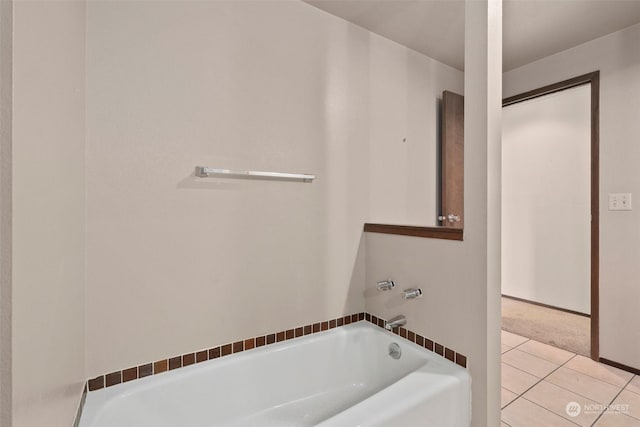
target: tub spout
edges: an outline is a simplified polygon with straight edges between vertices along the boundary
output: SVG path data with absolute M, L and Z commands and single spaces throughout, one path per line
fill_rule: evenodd
M 406 325 L 406 317 L 402 315 L 399 315 L 385 322 L 385 329 L 390 331 L 395 328 Z

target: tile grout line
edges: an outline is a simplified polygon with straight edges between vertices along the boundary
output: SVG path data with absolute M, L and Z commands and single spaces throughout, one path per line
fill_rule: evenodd
M 501 412 L 510 405 L 520 398 L 523 395 L 512 391 L 504 387 L 502 387 L 502 382 L 501 384 L 501 388 L 505 388 L 505 390 L 509 391 L 517 395 L 517 397 L 503 407 L 501 407 Z M 505 363 L 502 360 L 502 355 L 507 353 L 515 348 L 516 348 L 520 346 L 529 341 L 530 341 L 530 339 L 526 339 L 526 340 L 514 347 L 510 347 L 505 353 L 501 353 L 501 363 Z M 515 367 L 512 368 L 517 369 L 523 372 L 525 372 Z M 527 391 L 526 389 L 525 392 Z
M 610 406 L 613 402 L 614 402 L 630 383 L 633 379 L 635 376 L 634 374 L 627 382 L 613 398 L 609 403 Z M 604 408 L 606 409 L 600 414 L 599 415 L 591 426 L 593 427 L 600 419 L 604 414 L 604 413 L 608 411 L 608 408 Z M 631 418 L 636 419 L 635 417 L 631 417 Z
M 581 426 L 578 424 L 572 420 L 571 420 L 560 415 L 541 405 L 535 402 L 530 400 L 523 396 L 522 395 L 522 399 L 526 400 L 534 405 L 535 405 L 543 409 L 548 412 L 561 418 L 562 419 L 567 421 L 575 425 Z
M 578 356 L 587 357 L 573 352 L 572 356 L 554 369 L 520 394 L 515 393 L 507 388 L 503 387 L 504 389 L 517 395 L 517 397 L 500 409 L 502 411 L 521 398 L 555 415 L 559 415 L 554 412 L 526 398 L 524 395 L 529 391 L 562 367 L 574 372 L 581 374 L 607 385 L 619 388 L 619 390 L 611 400 L 607 406 L 613 403 L 625 389 L 626 389 L 636 376 L 640 378 L 640 375 L 632 375 L 630 379 L 621 387 L 599 378 L 593 376 L 581 371 L 572 368 L 565 365 Z M 514 349 L 518 349 L 527 342 L 532 341 L 532 339 L 527 339 L 516 346 L 512 347 L 508 350 L 501 354 L 501 362 L 510 367 L 535 377 L 536 376 L 506 362 L 502 361 L 502 356 Z M 590 401 L 594 401 L 593 399 L 554 383 L 550 383 L 555 386 L 569 392 L 582 397 Z M 519 350 L 533 357 L 552 363 L 554 363 L 537 355 L 530 353 L 525 350 Z M 608 408 L 601 412 L 591 425 L 593 427 L 608 410 Z M 560 417 L 574 424 L 579 425 L 573 421 L 560 415 Z M 501 416 L 501 422 L 508 424 L 503 421 Z M 630 418 L 636 419 L 634 416 Z M 559 347 L 549 346 L 555 348 Z M 568 351 L 563 349 L 560 350 Z
M 537 406 L 550 413 L 568 421 L 574 424 L 579 425 L 572 421 L 567 419 L 544 407 L 524 397 L 524 394 L 533 388 L 549 376 L 554 372 L 574 358 L 576 355 L 575 353 L 573 356 L 550 372 L 545 376 L 541 378 L 535 383 L 520 394 L 516 393 L 518 396 L 502 408 L 501 412 L 515 402 L 521 398 Z M 509 366 L 522 372 L 526 373 L 535 377 L 536 376 L 529 373 L 511 365 L 507 364 Z M 531 340 L 529 339 L 528 339 L 517 346 L 512 348 L 517 348 Z M 511 391 L 511 390 L 505 388 L 506 390 Z M 501 423 L 502 421 L 502 417 L 501 415 Z M 546 360 L 541 358 L 539 359 Z M 536 357 L 538 356 L 532 355 Z
M 570 420 L 569 420 L 542 406 L 524 397 L 525 392 L 526 393 L 552 374 L 574 358 L 578 354 L 574 354 L 573 356 L 555 369 L 542 378 L 526 390 L 511 402 L 508 403 L 505 407 L 501 409 L 501 411 L 505 409 L 516 401 L 521 398 L 557 416 L 574 424 L 579 425 Z M 526 373 L 525 371 L 519 370 L 521 371 Z M 513 367 L 517 370 L 518 368 Z
M 635 395 L 636 395 L 640 396 L 640 392 L 636 392 L 628 389 L 629 384 L 636 378 L 638 378 L 640 381 L 640 375 L 634 375 L 625 386 L 623 389 Z
M 548 360 L 535 355 L 530 353 L 525 352 L 521 350 L 518 350 L 530 356 L 553 365 L 557 365 L 557 367 L 548 374 L 547 374 L 541 378 L 543 378 L 545 378 L 558 367 L 562 366 Z M 501 363 L 503 363 L 509 366 L 519 370 L 535 377 L 540 378 L 536 375 L 532 373 L 528 372 L 523 369 L 501 360 Z M 502 354 L 506 354 L 508 352 L 506 352 Z M 567 362 L 562 362 L 565 363 Z
M 517 398 L 510 402 L 503 408 L 501 409 L 503 410 L 509 406 L 517 400 L 522 397 L 522 399 L 525 393 L 526 393 L 545 379 L 556 371 L 565 364 L 569 362 L 575 355 L 574 356 L 550 372 L 545 376 L 541 378 L 535 383 L 520 394 L 519 394 Z M 515 367 L 512 368 L 517 369 L 522 372 L 526 373 L 535 377 L 535 376 Z M 512 390 L 506 389 L 510 391 Z
M 613 384 L 600 378 L 595 377 L 584 372 L 580 371 L 577 370 L 570 367 L 566 367 L 566 369 L 568 369 L 574 372 L 576 372 L 584 375 L 608 385 L 618 388 L 622 387 L 622 388 L 626 387 L 631 380 L 626 381 L 628 382 L 623 386 Z
M 578 355 L 577 353 L 573 353 L 567 350 L 561 349 L 557 347 L 554 347 L 548 344 L 542 343 L 540 341 L 532 340 L 528 340 L 531 341 L 536 342 L 541 344 L 546 345 L 555 349 L 565 351 L 571 355 L 565 362 L 562 362 L 563 364 L 570 360 L 574 357 Z M 533 356 L 535 356 L 542 359 L 555 364 L 555 362 L 549 360 L 528 351 L 524 349 L 519 349 L 519 351 L 521 351 Z
M 574 353 L 573 356 L 559 366 L 544 377 L 543 376 L 542 381 L 552 374 L 561 367 L 565 367 L 567 369 L 572 371 L 589 377 L 604 384 L 608 385 L 613 387 L 620 388 L 620 386 L 616 385 L 580 371 L 571 368 L 566 366 L 565 365 L 573 359 L 578 356 L 587 357 Z M 584 398 L 595 402 L 595 400 L 580 393 L 566 388 L 560 385 L 554 383 L 550 383 L 557 387 L 569 392 L 573 393 Z M 520 371 L 528 374 L 534 376 L 536 376 L 517 367 L 510 364 L 506 362 L 502 362 L 511 367 Z M 623 390 L 627 387 L 629 383 L 633 380 L 634 376 L 633 376 L 627 382 L 620 390 L 616 396 Z M 519 351 L 527 352 L 526 353 L 539 358 L 543 360 L 547 360 L 540 357 L 522 350 Z M 540 382 L 539 381 L 524 392 L 522 393 L 524 394 Z M 510 402 L 506 407 L 513 402 Z M 507 390 L 512 392 L 511 390 L 507 389 Z M 521 345 L 525 343 L 519 344 Z
M 607 381 L 593 376 L 587 373 L 580 371 L 577 370 L 570 367 L 565 367 L 568 369 L 579 373 L 587 376 L 591 378 L 612 386 L 617 387 L 615 388 L 620 388 L 621 386 L 612 383 Z M 622 387 L 623 389 L 628 386 L 628 385 L 633 379 L 635 375 L 633 373 L 631 379 L 627 380 L 626 384 Z M 598 362 L 597 362 L 589 358 L 587 358 L 589 360 L 600 365 L 608 366 Z M 576 354 L 576 356 L 581 356 L 586 358 L 587 357 L 585 356 L 580 355 Z M 627 370 L 622 372 L 627 372 L 628 374 Z
M 626 387 L 626 385 L 622 387 L 609 383 L 599 379 L 580 371 L 575 370 L 565 366 L 565 368 L 572 371 L 586 376 L 592 379 L 612 387 L 619 388 L 620 390 L 618 394 Z M 593 399 L 580 393 L 566 388 L 558 384 L 552 383 L 554 385 L 565 390 L 580 396 L 584 398 L 597 403 L 601 404 Z M 628 386 L 628 381 L 627 384 Z
M 516 349 L 527 342 L 531 340 L 529 339 L 525 339 L 527 340 L 513 347 L 505 345 L 506 346 L 510 348 L 502 354 L 502 351 L 500 356 L 501 358 L 501 363 L 505 363 L 502 360 L 502 356 L 507 353 L 508 353 L 513 350 Z M 514 366 L 507 364 L 510 366 L 511 366 L 515 368 Z M 521 349 L 520 351 L 522 351 Z M 517 367 L 516 369 L 518 369 Z
M 569 389 L 563 386 L 556 384 L 552 382 L 548 382 L 551 384 L 557 387 L 591 401 L 595 402 L 599 404 L 600 403 L 595 401 L 595 400 L 580 393 Z M 577 372 L 584 375 L 589 376 L 585 374 L 567 367 L 565 365 L 578 355 L 579 354 L 574 354 L 574 356 L 573 356 L 561 365 L 556 369 L 548 374 L 544 379 L 545 379 L 559 369 L 559 368 L 564 367 L 574 372 Z M 598 380 L 596 378 L 592 377 L 591 378 Z M 607 383 L 605 384 L 612 385 L 608 383 Z M 613 386 L 616 387 L 618 386 Z
M 514 346 L 506 345 L 505 343 L 505 346 L 510 347 L 508 351 L 507 349 L 507 352 L 511 350 L 515 349 L 521 346 L 527 342 L 531 341 L 531 339 L 524 337 L 522 338 L 526 338 L 526 340 Z
M 619 387 L 578 371 L 574 370 L 565 366 L 569 362 L 579 354 L 574 354 L 573 356 L 530 387 L 512 401 L 507 404 L 502 410 L 506 408 L 517 400 L 522 398 L 556 415 L 556 413 L 533 402 L 525 397 L 524 394 L 526 393 L 555 372 L 562 367 L 564 367 L 574 372 L 577 372 L 604 383 L 618 388 Z M 595 401 L 592 399 L 582 394 L 551 382 L 555 386 L 564 390 L 582 397 L 591 401 Z M 618 392 L 614 398 L 608 403 L 611 404 L 628 385 L 634 377 L 632 377 Z M 606 411 L 607 410 L 601 412 L 594 422 L 591 426 L 593 427 Z M 522 372 L 529 373 L 506 363 L 509 366 Z M 561 418 L 573 423 L 573 421 L 561 416 Z M 512 391 L 507 389 L 505 390 Z
M 607 409 L 606 409 L 600 414 L 599 414 L 595 421 L 591 424 L 591 427 L 594 427 L 597 423 L 607 411 Z

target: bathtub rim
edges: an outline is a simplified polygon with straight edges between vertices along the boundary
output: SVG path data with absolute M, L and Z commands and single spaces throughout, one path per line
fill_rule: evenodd
M 228 364 L 247 363 L 244 359 L 250 359 L 262 354 L 274 354 L 299 345 L 303 342 L 310 343 L 328 340 L 336 336 L 348 336 L 359 330 L 369 331 L 378 336 L 393 340 L 418 352 L 425 360 L 430 361 L 431 366 L 435 365 L 445 369 L 449 375 L 462 382 L 468 382 L 470 391 L 471 378 L 468 370 L 438 354 L 403 337 L 396 333 L 388 331 L 373 324 L 365 319 L 335 328 L 247 350 L 173 370 L 108 387 L 88 393 L 81 418 L 79 427 L 87 427 L 92 426 L 100 412 L 112 401 L 140 391 L 161 387 L 163 383 L 171 383 L 185 377 L 195 375 L 204 368 L 216 367 L 221 368 Z M 389 385 L 349 408 L 328 418 L 323 423 L 359 405 L 389 387 Z M 405 377 L 399 378 L 390 385 L 396 384 Z M 425 368 L 421 367 L 411 372 L 407 375 Z

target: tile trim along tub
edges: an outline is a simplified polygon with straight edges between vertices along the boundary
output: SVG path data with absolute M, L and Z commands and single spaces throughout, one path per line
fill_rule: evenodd
M 218 346 L 139 365 L 98 376 L 88 380 L 87 388 L 89 392 L 172 370 L 251 349 L 331 329 L 359 321 L 365 320 L 384 329 L 385 320 L 368 313 L 361 312 L 329 320 L 255 337 L 244 339 Z M 396 335 L 440 355 L 464 368 L 467 368 L 467 357 L 446 346 L 405 328 L 400 327 L 393 330 Z
M 259 347 L 335 328 L 362 320 L 384 328 L 384 319 L 363 312 L 350 315 L 269 334 L 244 339 L 218 346 L 147 363 L 98 376 L 87 381 L 87 388 L 89 392 L 122 383 L 158 374 L 209 360 L 215 359 Z M 467 367 L 467 357 L 450 348 L 405 328 L 397 328 L 392 331 L 397 335 L 431 351 L 465 368 Z
M 414 425 L 469 427 L 471 422 L 471 378 L 468 371 L 455 363 L 402 337 L 400 330 L 395 334 L 361 319 L 359 313 L 350 324 L 292 339 L 282 341 L 201 363 L 105 388 L 88 393 L 79 427 L 107 427 L 122 426 L 153 427 L 198 426 L 206 425 L 280 427 L 285 425 L 336 427 L 362 425 L 372 427 L 392 427 Z
M 158 374 L 252 349 L 344 326 L 353 323 L 364 320 L 384 329 L 385 319 L 364 312 L 360 312 L 329 320 L 250 338 L 240 340 L 214 347 L 148 363 L 98 376 L 87 381 L 74 422 L 74 427 L 78 425 L 82 412 L 87 392 L 95 391 L 108 387 Z M 413 331 L 401 327 L 393 329 L 393 333 L 417 345 L 437 354 L 462 367 L 467 369 L 468 361 L 466 356 L 442 344 L 436 342 Z

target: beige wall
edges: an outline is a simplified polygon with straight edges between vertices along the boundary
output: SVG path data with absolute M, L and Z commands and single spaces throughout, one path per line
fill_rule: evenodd
M 16 83 L 16 138 L 21 144 L 15 159 L 14 212 L 21 214 L 14 230 L 15 284 L 21 284 L 15 301 L 14 351 L 22 360 L 15 368 L 16 425 L 42 425 L 44 417 L 68 425 L 76 406 L 81 378 L 251 335 L 277 330 L 365 309 L 376 312 L 395 313 L 394 306 L 377 306 L 370 294 L 370 284 L 381 275 L 403 274 L 399 282 L 417 282 L 432 276 L 420 305 L 439 303 L 432 314 L 420 314 L 419 304 L 405 311 L 417 330 L 469 355 L 474 383 L 474 426 L 497 423 L 498 342 L 495 268 L 491 265 L 497 244 L 489 238 L 495 231 L 495 177 L 487 172 L 495 153 L 496 118 L 500 89 L 488 76 L 500 76 L 496 48 L 499 25 L 491 27 L 486 3 L 472 2 L 466 16 L 474 43 L 467 53 L 468 80 L 469 138 L 466 206 L 469 216 L 464 243 L 372 235 L 362 238 L 362 222 L 373 221 L 430 225 L 435 215 L 435 139 L 436 97 L 445 89 L 462 92 L 462 73 L 299 2 L 203 3 L 94 3 L 87 5 L 86 72 L 86 211 L 87 215 L 86 372 L 82 360 L 82 290 L 78 260 L 82 250 L 84 175 L 82 132 L 84 102 L 81 51 L 85 42 L 82 4 L 20 4 L 17 15 L 15 70 L 25 77 Z M 198 180 L 191 173 L 196 164 L 237 168 L 310 172 L 319 175 L 313 184 L 254 181 Z M 28 353 L 36 342 L 53 355 L 65 354 L 55 378 L 45 372 L 45 389 L 36 395 L 27 370 L 42 353 Z M 60 175 L 42 174 L 25 167 L 40 164 L 44 158 Z M 437 316 L 448 305 L 455 321 L 444 325 Z M 27 34 L 26 17 L 42 31 Z M 41 136 L 63 144 L 43 145 Z M 44 236 L 44 244 L 33 246 L 35 238 Z M 37 61 L 57 66 L 34 68 Z
M 499 424 L 500 359 L 499 355 L 500 297 L 500 166 L 501 58 L 501 3 L 469 1 L 466 8 L 465 93 L 465 223 L 463 242 L 366 233 L 366 310 L 387 319 L 403 313 L 407 319 L 407 328 L 430 338 L 467 356 L 472 380 L 472 426 L 495 426 Z M 401 299 L 402 289 L 417 287 L 423 290 L 423 297 L 415 300 Z M 398 285 L 393 291 L 377 292 L 376 281 L 392 278 Z
M 463 94 L 463 73 L 443 65 L 417 53 L 375 36 L 370 36 L 378 42 L 370 44 L 368 58 L 368 99 L 369 119 L 367 125 L 369 186 L 369 221 L 373 223 L 435 226 L 437 215 L 437 159 L 438 103 L 444 89 Z
M 601 71 L 600 96 L 600 356 L 636 368 L 640 368 L 640 328 L 634 325 L 640 324 L 640 313 L 638 309 L 640 266 L 638 255 L 640 251 L 640 209 L 636 206 L 633 211 L 607 211 L 607 193 L 627 192 L 640 194 L 640 183 L 637 166 L 640 162 L 640 123 L 637 116 L 640 106 L 640 23 L 621 31 L 614 33 L 514 70 L 504 74 L 504 95 L 508 96 L 597 70 Z
M 485 327 L 487 311 L 486 300 L 487 287 L 482 275 L 486 268 L 483 263 L 484 257 L 478 248 L 478 237 L 474 238 L 466 231 L 465 242 L 397 236 L 373 233 L 366 233 L 366 311 L 386 319 L 402 314 L 407 318 L 407 328 L 455 350 L 468 357 L 468 367 L 472 376 L 474 426 L 491 426 L 482 418 L 487 416 L 487 336 Z M 403 300 L 401 296 L 403 290 L 409 288 L 422 288 L 423 297 L 413 300 Z M 388 279 L 395 280 L 396 289 L 386 292 L 376 290 L 376 281 Z M 465 202 L 466 219 L 474 208 Z M 465 222 L 465 229 L 469 230 L 470 225 Z
M 502 149 L 502 288 L 503 294 L 580 312 L 590 314 L 590 239 L 591 211 L 590 206 L 591 112 L 590 107 L 591 85 L 584 85 L 508 106 L 503 108 Z
M 11 420 L 11 324 L 11 270 L 12 266 L 11 249 L 11 203 L 12 159 L 11 152 L 12 82 L 12 68 L 13 4 L 9 1 L 0 1 L 0 426 L 10 426 Z
M 83 2 L 20 2 L 14 2 L 13 65 L 13 218 L 12 250 L 13 254 L 12 346 L 13 396 L 13 427 L 56 426 L 67 427 L 72 424 L 84 383 L 84 262 L 85 258 L 84 61 L 85 9 Z
M 436 97 L 445 89 L 462 91 L 462 73 L 300 2 L 89 2 L 87 20 L 87 376 L 92 376 L 233 340 L 364 310 L 364 246 L 361 227 L 368 220 L 432 224 L 435 210 L 435 137 Z M 315 173 L 318 178 L 313 184 L 251 180 L 197 179 L 192 174 L 196 165 L 230 168 Z

